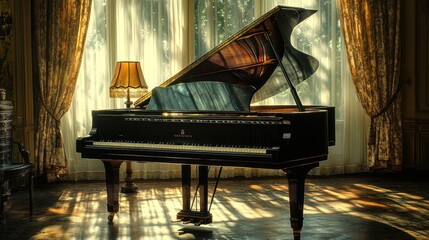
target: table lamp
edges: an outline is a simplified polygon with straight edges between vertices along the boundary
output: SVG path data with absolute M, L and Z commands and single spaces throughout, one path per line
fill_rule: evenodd
M 144 95 L 147 91 L 147 85 L 144 78 L 141 68 L 140 62 L 124 61 L 120 61 L 122 62 L 117 62 L 115 71 L 110 87 L 110 98 L 126 98 L 125 106 L 129 109 L 133 103 L 129 98 L 138 98 Z M 132 172 L 131 162 L 127 160 L 126 165 L 126 172 L 125 185 L 121 187 L 121 193 L 133 193 L 137 192 L 137 186 L 133 183 L 132 176 L 133 170 Z
M 147 86 L 141 69 L 140 62 L 123 61 L 121 62 L 117 62 L 115 71 L 110 87 L 110 98 L 126 98 L 125 106 L 129 109 L 133 102 L 130 101 L 130 98 L 138 98 L 144 95 L 147 91 Z

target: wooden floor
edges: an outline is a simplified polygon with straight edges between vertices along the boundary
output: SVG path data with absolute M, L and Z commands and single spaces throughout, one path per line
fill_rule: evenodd
M 14 192 L 0 224 L 0 239 L 152 239 L 250 239 L 292 239 L 292 233 L 289 223 L 288 190 L 286 178 L 263 178 L 261 179 L 244 179 L 222 180 L 211 209 L 214 223 L 208 225 L 198 226 L 174 222 L 176 213 L 181 209 L 180 180 L 138 182 L 139 194 L 120 194 L 120 211 L 111 224 L 107 221 L 105 188 L 102 182 L 57 183 L 35 187 L 35 213 L 31 222 L 28 218 L 27 212 L 26 191 Z M 385 176 L 355 176 L 337 177 L 314 177 L 307 180 L 306 196 L 302 239 L 334 239 L 338 240 L 355 239 L 359 240 L 370 239 L 429 239 L 429 180 L 411 181 L 401 177 Z

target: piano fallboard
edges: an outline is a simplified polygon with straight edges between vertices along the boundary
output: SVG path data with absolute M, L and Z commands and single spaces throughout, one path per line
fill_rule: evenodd
M 298 112 L 294 107 L 286 110 L 274 112 L 213 112 L 171 111 L 167 112 L 136 109 L 99 110 L 93 111 L 93 128 L 88 137 L 77 138 L 77 152 L 81 153 L 83 158 L 129 160 L 147 162 L 159 162 L 185 164 L 248 167 L 278 169 L 322 161 L 327 158 L 329 142 L 328 134 L 329 130 L 329 111 L 322 109 L 309 109 L 304 112 Z

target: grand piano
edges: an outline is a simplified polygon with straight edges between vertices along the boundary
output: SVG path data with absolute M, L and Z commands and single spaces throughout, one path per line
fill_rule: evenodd
M 88 136 L 78 138 L 76 144 L 77 151 L 84 158 L 101 160 L 104 164 L 107 190 L 107 200 L 108 220 L 112 222 L 115 213 L 119 211 L 119 168 L 124 161 L 153 162 L 182 164 L 182 192 L 183 208 L 176 216 L 180 220 L 197 224 L 206 224 L 212 222 L 208 198 L 208 170 L 210 166 L 229 166 L 272 169 L 280 169 L 286 173 L 289 185 L 290 218 L 294 239 L 300 239 L 303 222 L 304 188 L 306 175 L 312 169 L 318 166 L 320 161 L 326 160 L 328 155 L 328 147 L 335 144 L 335 125 L 334 106 L 306 106 L 302 104 L 294 86 L 305 80 L 318 69 L 318 60 L 299 51 L 292 46 L 290 39 L 294 27 L 317 11 L 307 9 L 277 6 L 210 51 L 200 58 L 135 102 L 135 108 L 127 109 L 96 110 L 92 111 L 92 129 Z M 295 101 L 295 105 L 262 106 L 254 104 L 286 90 L 290 91 Z M 196 165 L 199 172 L 198 189 L 200 201 L 199 210 L 192 210 L 191 205 L 191 165 Z M 280 72 L 281 77 L 273 77 L 275 72 Z

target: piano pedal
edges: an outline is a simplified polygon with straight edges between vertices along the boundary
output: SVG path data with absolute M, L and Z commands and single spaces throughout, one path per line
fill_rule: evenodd
M 181 222 L 184 224 L 193 224 L 194 223 L 192 219 L 187 220 Z
M 183 222 L 185 224 L 193 224 L 197 226 L 199 226 L 203 224 L 207 224 L 212 223 L 212 214 L 209 212 L 186 211 L 185 211 L 183 210 L 178 213 L 177 218 L 178 220 Z
M 190 224 L 195 223 L 191 220 L 186 220 L 179 219 L 175 220 L 172 220 L 169 222 L 174 223 L 179 223 L 186 224 Z
M 202 226 L 200 225 L 204 224 L 204 222 L 192 219 L 187 220 L 183 220 L 177 219 L 179 220 L 171 220 L 171 223 L 176 223 L 189 224 L 193 224 L 195 226 Z

